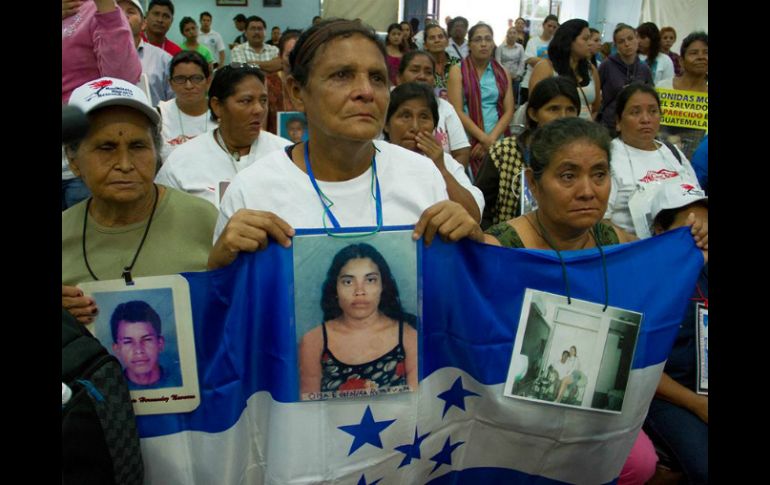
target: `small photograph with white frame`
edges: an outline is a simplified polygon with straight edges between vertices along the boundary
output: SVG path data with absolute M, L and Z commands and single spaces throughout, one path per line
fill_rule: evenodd
M 604 312 L 604 305 L 572 298 L 570 304 L 565 296 L 530 289 L 526 289 L 504 392 L 504 396 L 556 405 L 613 413 L 621 412 L 643 314 L 609 306 Z
M 188 412 L 194 410 L 200 403 L 199 388 L 192 322 L 192 316 L 188 282 L 180 275 L 136 278 L 133 285 L 128 285 L 122 280 L 97 281 L 79 284 L 84 292 L 94 298 L 100 311 L 95 321 L 87 327 L 109 352 L 117 358 L 124 370 L 124 374 L 136 415 Z
M 397 230 L 356 237 L 330 237 L 326 233 L 298 235 L 293 238 L 295 327 L 298 350 L 299 399 L 303 401 L 357 398 L 414 391 L 418 378 L 418 292 L 417 247 L 411 236 L 412 230 Z

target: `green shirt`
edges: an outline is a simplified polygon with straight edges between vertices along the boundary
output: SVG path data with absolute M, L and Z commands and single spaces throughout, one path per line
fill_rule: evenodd
M 186 43 L 182 43 L 181 46 L 183 50 L 194 50 L 203 56 L 207 63 L 211 64 L 215 62 L 214 58 L 208 48 L 203 45 L 199 43 L 195 49 L 191 49 Z
M 205 270 L 213 239 L 213 233 L 218 213 L 215 207 L 208 201 L 167 187 L 165 194 L 158 203 L 149 232 L 132 271 L 134 277 L 163 275 Z M 99 226 L 89 214 L 86 235 L 86 253 L 90 267 L 99 280 L 119 279 L 125 266 L 130 264 L 138 248 L 146 227 L 147 220 L 120 227 Z M 62 212 L 62 284 L 73 285 L 81 282 L 93 280 L 85 266 L 82 244 L 83 226 L 86 204 L 85 200 Z

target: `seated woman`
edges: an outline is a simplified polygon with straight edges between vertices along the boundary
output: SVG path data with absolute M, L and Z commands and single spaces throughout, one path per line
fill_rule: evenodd
M 134 277 L 162 275 L 204 270 L 211 244 L 217 212 L 212 205 L 185 193 L 153 183 L 159 160 L 161 141 L 158 126 L 160 117 L 140 89 L 126 81 L 110 78 L 102 78 L 87 83 L 73 91 L 70 102 L 88 115 L 90 127 L 84 140 L 65 147 L 73 172 L 81 177 L 94 196 L 62 212 L 62 306 L 83 323 L 91 323 L 98 311 L 92 298 L 86 296 L 74 285 L 85 281 L 118 279 L 127 271 Z
M 449 44 L 449 38 L 444 28 L 437 24 L 428 24 L 423 32 L 424 48 L 433 58 L 435 62 L 434 77 L 433 85 L 437 95 L 443 99 L 448 99 L 447 88 L 449 73 L 452 66 L 459 64 L 460 60 L 447 54 L 446 49 Z
M 618 137 L 611 142 L 612 158 L 615 162 L 612 171 L 612 187 L 605 217 L 629 233 L 644 237 L 649 236 L 646 225 L 645 208 L 648 204 L 637 203 L 637 199 L 643 202 L 648 195 L 644 191 L 651 191 L 664 183 L 687 184 L 700 189 L 697 177 L 690 163 L 678 148 L 659 142 L 655 138 L 660 126 L 661 112 L 659 96 L 652 86 L 634 83 L 625 87 L 618 96 L 616 109 Z M 701 223 L 706 227 L 708 222 L 702 219 Z M 643 226 L 637 227 L 641 221 Z
M 435 121 L 438 117 L 438 108 L 434 94 L 426 84 L 413 82 L 399 85 L 392 91 L 384 128 L 385 139 L 391 143 L 424 155 L 431 159 L 443 177 L 450 200 L 460 203 L 476 221 L 480 220 L 484 205 L 483 195 L 479 189 L 472 185 L 461 164 L 444 151 L 434 135 Z
M 520 135 L 507 137 L 495 143 L 490 149 L 474 183 L 484 194 L 485 204 L 481 225 L 484 230 L 492 225 L 509 220 L 521 213 L 522 174 L 526 166 L 532 133 L 539 127 L 559 118 L 577 116 L 580 108 L 580 102 L 575 83 L 572 79 L 559 76 L 544 79 L 531 91 L 526 110 L 528 127 Z
M 173 57 L 169 65 L 170 73 L 169 81 L 176 98 L 159 102 L 158 106 L 161 116 L 162 127 L 161 132 L 164 144 L 161 154 L 163 161 L 167 160 L 169 155 L 178 147 L 198 135 L 216 127 L 218 122 L 212 121 L 208 105 L 207 92 L 211 83 L 209 65 L 201 55 L 193 51 L 181 51 Z
M 662 80 L 673 78 L 675 74 L 674 64 L 669 56 L 661 52 L 660 48 L 661 42 L 661 36 L 658 27 L 652 22 L 645 22 L 638 26 L 636 30 L 639 37 L 639 56 L 640 60 L 648 65 L 652 73 L 653 81 L 655 85 Z
M 708 305 L 708 265 L 704 265 L 683 319 L 671 353 L 668 358 L 655 396 L 650 405 L 644 427 L 654 443 L 666 450 L 683 471 L 689 483 L 708 483 L 708 396 L 695 393 L 698 388 L 698 357 L 699 339 L 696 329 L 700 308 Z M 652 215 L 655 234 L 686 225 L 686 218 L 682 215 L 693 211 L 701 212 L 707 217 L 707 199 L 701 191 L 683 191 L 679 186 L 669 185 L 653 201 Z
M 488 25 L 479 22 L 471 28 L 468 35 L 469 55 L 458 65 L 452 67 L 449 74 L 448 87 L 449 100 L 455 108 L 469 137 L 471 144 L 470 164 L 473 176 L 477 175 L 485 154 L 489 147 L 501 137 L 510 135 L 509 125 L 513 116 L 514 102 L 511 79 L 506 70 L 494 59 L 493 54 L 495 46 L 492 28 Z
M 208 101 L 212 119 L 218 121 L 218 127 L 199 136 L 175 150 L 163 165 L 156 178 L 158 183 L 179 189 L 207 200 L 217 207 L 227 187 L 236 174 L 262 156 L 291 144 L 288 140 L 262 129 L 267 109 L 267 98 L 264 73 L 258 68 L 248 65 L 237 67 L 229 65 L 216 71 L 210 88 Z
M 656 87 L 661 88 L 694 91 L 708 93 L 708 35 L 704 32 L 693 32 L 682 41 L 681 50 L 681 58 L 682 74 L 670 79 L 665 79 L 657 83 Z
M 610 222 L 602 221 L 610 194 L 610 138 L 605 129 L 598 124 L 578 118 L 562 118 L 542 127 L 533 135 L 530 163 L 526 173 L 529 186 L 538 204 L 537 210 L 487 229 L 486 242 L 507 247 L 554 250 L 561 259 L 560 251 L 587 249 L 632 241 L 637 238 Z M 641 430 L 618 482 L 623 484 L 636 483 L 633 477 L 644 476 L 638 483 L 645 483 L 654 473 L 656 457 L 648 437 Z M 695 235 L 702 229 L 700 222 L 688 219 L 687 224 L 692 225 L 691 232 Z M 695 236 L 697 246 L 707 255 L 704 245 Z
M 577 349 L 573 344 L 568 351 L 568 363 L 569 365 L 568 372 L 561 377 L 559 389 L 556 398 L 556 402 L 561 402 L 565 392 L 569 386 L 576 382 L 580 373 L 580 364 L 577 355 Z
M 597 68 L 588 60 L 591 54 L 589 45 L 591 36 L 587 21 L 580 19 L 573 19 L 565 22 L 557 29 L 548 47 L 548 58 L 538 62 L 533 71 L 529 83 L 530 92 L 544 79 L 559 75 L 571 78 L 576 81 L 581 100 L 580 117 L 591 120 L 595 119 L 601 104 L 601 85 Z
M 385 259 L 375 248 L 368 244 L 360 243 L 347 246 L 336 254 L 329 268 L 322 290 L 323 323 L 304 334 L 299 346 L 300 394 L 305 399 L 309 393 L 326 392 L 364 391 L 413 390 L 417 388 L 417 333 L 415 329 L 416 317 L 405 312 L 401 306 L 397 284 Z
M 376 139 L 381 133 L 390 96 L 384 47 L 372 29 L 357 21 L 327 20 L 309 28 L 300 36 L 290 57 L 292 69 L 288 82 L 292 101 L 307 117 L 308 141 L 272 152 L 239 174 L 228 190 L 220 206 L 220 215 L 215 235 L 217 239 L 209 259 L 209 267 L 213 269 L 230 264 L 241 251 L 253 251 L 265 247 L 271 239 L 285 247 L 290 247 L 295 228 L 341 228 L 415 224 L 413 239 L 423 238 L 428 245 L 436 234 L 451 242 L 468 237 L 478 241 L 484 237 L 477 223 L 460 204 L 449 200 L 444 179 L 434 164 L 425 157 Z
M 444 151 L 450 153 L 452 157 L 465 167 L 468 165 L 470 153 L 470 144 L 464 130 L 461 122 L 453 106 L 447 101 L 439 96 L 435 96 L 438 107 L 438 119 L 436 123 L 436 138 L 441 144 Z M 432 89 L 435 73 L 435 62 L 432 56 L 424 51 L 415 50 L 405 54 L 399 67 L 398 84 L 410 82 L 422 82 Z

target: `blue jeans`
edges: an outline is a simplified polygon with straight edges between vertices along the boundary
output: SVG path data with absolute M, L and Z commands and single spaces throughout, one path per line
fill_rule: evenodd
M 61 193 L 62 211 L 89 197 L 91 194 L 89 190 L 78 176 L 75 178 L 66 180 L 62 179 Z
M 661 444 L 670 451 L 686 475 L 689 484 L 703 484 L 708 483 L 708 425 L 694 414 L 687 410 L 662 399 L 653 399 L 650 406 L 644 427 L 653 442 Z

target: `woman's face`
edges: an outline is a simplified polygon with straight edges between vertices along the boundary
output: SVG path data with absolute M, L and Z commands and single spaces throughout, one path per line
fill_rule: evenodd
M 598 53 L 601 47 L 601 35 L 598 33 L 592 33 L 590 37 L 589 46 L 589 50 L 591 57 Z
M 469 54 L 475 59 L 483 61 L 491 59 L 492 53 L 495 46 L 491 30 L 488 28 L 483 26 L 476 29 L 473 34 L 473 37 L 469 39 Z
M 337 293 L 338 303 L 344 315 L 348 318 L 363 319 L 378 311 L 382 292 L 382 280 L 379 268 L 370 258 L 356 258 L 348 261 L 341 269 L 337 279 Z
M 132 204 L 152 196 L 157 157 L 153 141 L 151 124 L 148 118 L 137 110 L 121 106 L 113 106 L 101 109 L 89 117 L 90 128 L 87 136 L 81 143 L 76 153 L 68 153 L 73 173 L 81 178 L 96 200 L 109 205 Z
M 589 57 L 591 52 L 589 47 L 591 35 L 589 28 L 584 28 L 578 36 L 573 41 L 571 47 L 571 54 L 574 58 L 579 59 L 585 59 Z
M 389 136 L 389 142 L 413 151 L 418 151 L 416 144 L 415 137 L 418 133 L 425 131 L 431 133 L 435 127 L 435 121 L 426 101 L 420 98 L 416 98 L 405 101 L 401 104 L 391 116 L 385 129 Z
M 211 101 L 212 109 L 219 119 L 220 128 L 236 146 L 249 146 L 258 138 L 262 125 L 268 102 L 267 91 L 263 82 L 253 75 L 247 75 L 236 86 L 233 94 L 222 101 L 215 97 Z
M 520 32 L 524 32 L 526 27 L 525 21 L 521 19 L 517 19 L 514 24 L 514 27 L 516 31 Z
M 627 59 L 636 56 L 639 46 L 639 39 L 634 30 L 626 28 L 621 30 L 615 34 L 614 39 L 618 52 L 620 56 Z
M 443 52 L 448 45 L 448 39 L 444 32 L 442 28 L 433 28 L 428 30 L 427 37 L 425 43 L 425 47 L 428 52 L 435 53 Z
M 404 37 L 408 39 L 412 37 L 411 26 L 407 23 L 405 22 L 400 24 L 400 28 Z
M 427 55 L 415 55 L 406 67 L 403 73 L 399 74 L 399 83 L 414 82 L 421 82 L 429 85 L 433 88 L 434 76 L 434 70 L 432 61 L 425 56 Z
M 597 223 L 605 214 L 610 191 L 610 182 L 608 154 L 589 140 L 575 140 L 555 152 L 540 179 L 531 185 L 540 213 L 552 224 L 561 228 L 566 232 L 576 232 L 587 231 Z
M 528 111 L 529 116 L 540 126 L 545 125 L 557 119 L 567 117 L 577 117 L 578 111 L 574 104 L 565 95 L 560 95 L 553 98 L 547 103 L 539 109 L 529 108 Z
M 312 62 L 306 87 L 293 84 L 292 93 L 299 101 L 299 106 L 306 114 L 309 133 L 346 140 L 367 141 L 376 138 L 382 130 L 390 96 L 387 69 L 383 55 L 372 40 L 358 33 L 348 37 L 336 37 L 319 48 Z
M 212 78 L 206 78 L 201 67 L 195 63 L 189 62 L 184 62 L 176 65 L 172 74 L 171 81 L 171 87 L 175 94 L 178 101 L 188 102 L 197 102 L 205 99 Z M 184 84 L 179 84 L 173 80 L 176 78 L 180 80 L 184 78 Z
M 652 94 L 644 92 L 636 92 L 629 98 L 617 123 L 617 130 L 621 132 L 621 137 L 624 142 L 637 148 L 644 149 L 652 145 L 660 125 L 660 108 L 655 98 Z
M 696 40 L 690 44 L 684 54 L 683 61 L 683 69 L 687 72 L 699 76 L 705 76 L 708 72 L 708 45 L 702 41 Z
M 665 31 L 661 36 L 661 50 L 668 52 L 671 48 L 676 40 L 675 32 L 669 31 Z
M 512 27 L 507 30 L 506 35 L 506 40 L 508 44 L 513 44 L 516 40 L 516 31 L 515 27 Z
M 183 35 L 188 41 L 192 41 L 196 39 L 198 34 L 197 31 L 197 25 L 192 22 L 185 24 L 183 31 Z
M 650 47 L 651 41 L 652 40 L 648 37 L 639 36 L 639 52 L 646 54 L 648 51 Z
M 395 46 L 399 46 L 402 41 L 403 34 L 399 27 L 394 29 L 390 30 L 388 34 L 388 44 Z

